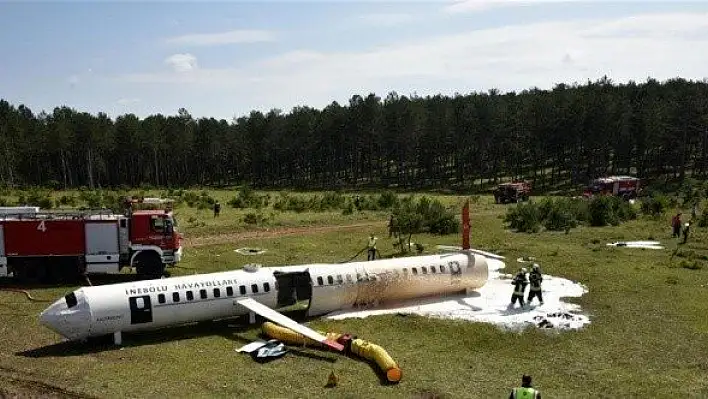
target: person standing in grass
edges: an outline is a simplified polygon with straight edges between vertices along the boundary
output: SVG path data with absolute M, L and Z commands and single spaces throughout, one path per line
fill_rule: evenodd
M 376 243 L 377 239 L 374 235 L 373 233 L 372 233 L 369 238 L 368 243 L 368 255 L 367 260 L 372 261 L 370 260 L 375 260 L 376 256 Z
M 509 399 L 541 399 L 541 395 L 538 390 L 532 387 L 532 380 L 531 376 L 527 375 L 523 375 L 521 387 L 513 388 L 509 397 Z
M 680 212 L 673 216 L 672 219 L 672 229 L 673 227 L 672 237 L 680 238 L 681 232 L 681 218 L 682 214 Z
M 687 243 L 688 238 L 690 230 L 690 223 L 686 222 L 683 231 L 683 244 Z

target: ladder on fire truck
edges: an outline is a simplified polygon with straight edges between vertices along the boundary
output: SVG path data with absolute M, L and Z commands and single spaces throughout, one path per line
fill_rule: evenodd
M 0 214 L 0 220 L 108 220 L 115 219 L 116 215 L 111 209 L 89 209 L 87 210 L 42 210 L 38 212 L 31 212 L 25 213 L 21 212 L 15 213 Z

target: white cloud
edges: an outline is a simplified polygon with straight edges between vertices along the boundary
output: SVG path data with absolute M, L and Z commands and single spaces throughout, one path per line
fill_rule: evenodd
M 580 0 L 453 0 L 452 2 L 443 8 L 443 11 L 450 13 L 458 13 L 477 12 L 499 7 L 533 5 L 548 3 L 565 3 L 576 2 Z M 604 0 L 593 0 L 596 2 L 600 2 Z M 627 2 L 632 0 L 623 0 Z
M 415 15 L 404 13 L 375 13 L 358 16 L 358 20 L 366 24 L 384 27 L 391 27 L 413 22 L 419 19 Z
M 264 109 L 275 107 L 286 109 L 298 103 L 321 107 L 334 100 L 345 101 L 353 95 L 374 92 L 383 96 L 391 89 L 403 94 L 415 92 L 425 94 L 465 92 L 495 88 L 502 90 L 519 90 L 535 86 L 549 88 L 555 83 L 571 83 L 597 79 L 605 75 L 616 81 L 643 80 L 650 76 L 659 79 L 680 76 L 691 79 L 702 79 L 706 74 L 704 66 L 708 60 L 708 14 L 650 14 L 626 18 L 537 23 L 468 31 L 456 34 L 437 36 L 359 52 L 318 52 L 306 50 L 293 51 L 237 68 L 201 69 L 192 66 L 195 58 L 183 53 L 180 64 L 189 65 L 192 74 L 176 73 L 140 74 L 122 77 L 132 82 L 175 85 L 186 95 L 198 93 L 211 98 L 243 100 L 243 93 L 248 93 L 248 103 L 242 107 Z
M 174 54 L 169 57 L 165 59 L 165 63 L 169 65 L 173 68 L 175 72 L 181 73 L 195 70 L 198 68 L 197 61 L 196 57 L 191 54 L 187 53 L 188 54 Z
M 267 42 L 276 40 L 273 32 L 262 30 L 232 30 L 230 31 L 216 33 L 190 34 L 169 38 L 165 41 L 170 44 L 180 45 L 203 46 L 210 46 L 231 44 Z
M 117 104 L 122 105 L 129 105 L 139 103 L 141 100 L 137 98 L 122 98 L 117 101 Z
M 71 87 L 75 86 L 80 82 L 80 78 L 78 75 L 74 74 L 67 78 L 67 81 Z

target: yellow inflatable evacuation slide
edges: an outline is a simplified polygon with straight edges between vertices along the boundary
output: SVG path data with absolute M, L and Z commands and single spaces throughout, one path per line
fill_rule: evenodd
M 402 377 L 402 371 L 388 353 L 381 347 L 365 340 L 353 338 L 346 334 L 327 332 L 327 333 L 318 331 L 320 334 L 325 335 L 328 339 L 340 342 L 344 345 L 350 353 L 370 361 L 374 361 L 385 374 L 388 381 L 398 383 Z M 270 322 L 264 322 L 262 326 L 263 333 L 272 338 L 288 344 L 297 345 L 309 345 L 321 348 L 326 348 L 326 346 L 289 329 Z

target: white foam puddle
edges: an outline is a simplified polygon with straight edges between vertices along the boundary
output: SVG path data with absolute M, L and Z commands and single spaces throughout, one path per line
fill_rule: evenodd
M 543 274 L 542 290 L 544 304 L 540 305 L 536 298 L 533 304 L 522 309 L 517 303 L 514 307 L 509 307 L 513 288 L 509 275 L 500 274 L 499 270 L 505 266 L 502 262 L 489 259 L 489 278 L 487 284 L 477 291 L 464 295 L 437 297 L 380 306 L 374 309 L 362 310 L 347 310 L 335 312 L 328 315 L 328 319 L 363 318 L 374 315 L 393 314 L 414 314 L 432 317 L 490 323 L 506 329 L 521 329 L 531 326 L 564 330 L 581 328 L 590 322 L 588 317 L 582 313 L 579 305 L 563 302 L 560 298 L 581 297 L 587 290 L 584 286 L 567 279 Z M 528 296 L 528 287 L 526 288 L 525 301 Z

